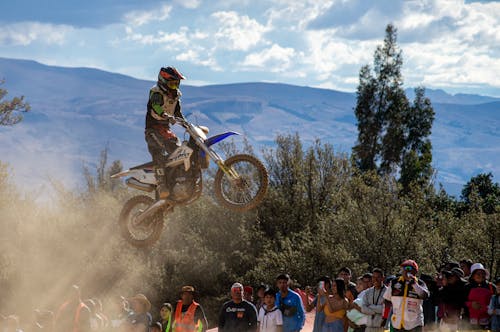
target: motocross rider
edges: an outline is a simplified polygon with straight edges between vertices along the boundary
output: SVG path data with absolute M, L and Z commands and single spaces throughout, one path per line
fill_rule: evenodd
M 180 101 L 181 93 L 179 89 L 180 81 L 185 78 L 178 70 L 173 67 L 162 67 L 159 72 L 157 84 L 151 88 L 147 105 L 146 123 L 145 130 L 145 139 L 154 163 L 155 174 L 158 184 L 158 191 L 161 199 L 167 198 L 170 194 L 169 189 L 169 180 L 165 176 L 165 166 L 168 156 L 178 147 L 178 139 L 174 132 L 170 130 L 170 125 L 176 124 L 172 116 L 184 118 L 181 109 Z

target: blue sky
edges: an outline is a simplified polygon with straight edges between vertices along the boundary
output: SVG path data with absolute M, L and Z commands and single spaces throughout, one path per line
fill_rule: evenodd
M 0 57 L 32 59 L 45 64 L 75 67 L 92 67 L 154 81 L 160 66 L 174 65 L 188 77 L 187 84 L 196 85 L 259 81 L 285 83 L 335 89 L 345 91 L 355 91 L 361 66 L 372 63 L 375 48 L 383 42 L 385 26 L 391 22 L 398 30 L 398 41 L 404 56 L 403 74 L 406 86 L 422 85 L 428 88 L 440 88 L 452 93 L 475 93 L 500 97 L 500 1 L 426 0 L 380 0 L 376 1 L 360 0 L 175 0 L 168 1 L 104 0 L 71 1 L 67 0 L 27 0 L 23 1 L 1 1 L 0 6 Z

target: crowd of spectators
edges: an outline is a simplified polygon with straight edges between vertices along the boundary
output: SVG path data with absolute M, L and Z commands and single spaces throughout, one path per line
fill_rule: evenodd
M 500 331 L 500 277 L 492 282 L 488 272 L 481 263 L 474 263 L 468 260 L 446 263 L 437 275 L 422 274 L 415 260 L 406 260 L 401 263 L 399 274 L 386 276 L 379 267 L 360 276 L 353 283 L 351 270 L 346 267 L 340 268 L 335 277 L 325 276 L 318 278 L 316 285 L 299 288 L 287 274 L 279 274 L 272 285 L 261 284 L 254 288 L 235 282 L 230 288 L 230 299 L 221 305 L 216 325 L 219 331 L 240 332 L 299 332 L 381 332 L 385 330 L 396 332 L 438 331 L 443 332 L 481 330 Z M 170 332 L 207 331 L 209 324 L 202 305 L 194 300 L 196 295 L 194 286 L 182 286 L 178 301 L 174 303 L 164 303 L 158 308 L 154 308 L 145 294 L 139 294 L 126 298 L 121 296 L 105 311 L 99 298 L 82 299 L 79 287 L 73 286 L 62 304 L 53 311 L 35 309 L 32 323 L 23 324 L 16 315 L 0 316 L 0 332 L 33 332 L 37 331 L 78 332 L 108 331 L 141 332 Z M 314 312 L 314 325 L 304 328 L 307 312 Z

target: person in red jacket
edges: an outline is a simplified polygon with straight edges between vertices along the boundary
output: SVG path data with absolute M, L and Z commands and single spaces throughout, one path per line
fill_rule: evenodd
M 490 317 L 488 313 L 488 307 L 491 297 L 496 293 L 496 287 L 487 280 L 488 273 L 481 263 L 474 263 L 471 268 L 471 273 L 468 284 L 466 286 L 466 290 L 467 298 L 466 303 L 467 310 L 466 315 L 469 321 L 469 326 L 467 329 L 479 330 L 477 329 L 488 329 L 490 322 Z

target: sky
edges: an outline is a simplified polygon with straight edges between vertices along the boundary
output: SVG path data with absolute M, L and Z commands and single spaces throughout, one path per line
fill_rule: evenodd
M 187 78 L 186 84 L 201 85 L 246 82 L 276 82 L 354 92 L 358 84 L 359 71 L 363 65 L 373 65 L 373 55 L 377 46 L 382 45 L 387 24 L 391 23 L 397 28 L 398 44 L 403 53 L 403 77 L 406 87 L 422 86 L 434 89 L 442 89 L 450 93 L 471 93 L 500 97 L 500 1 L 428 0 L 219 0 L 172 0 L 168 1 L 148 0 L 91 0 L 81 1 L 59 0 L 0 1 L 0 57 L 35 60 L 44 64 L 71 67 L 91 67 L 154 81 L 161 66 L 176 66 Z

